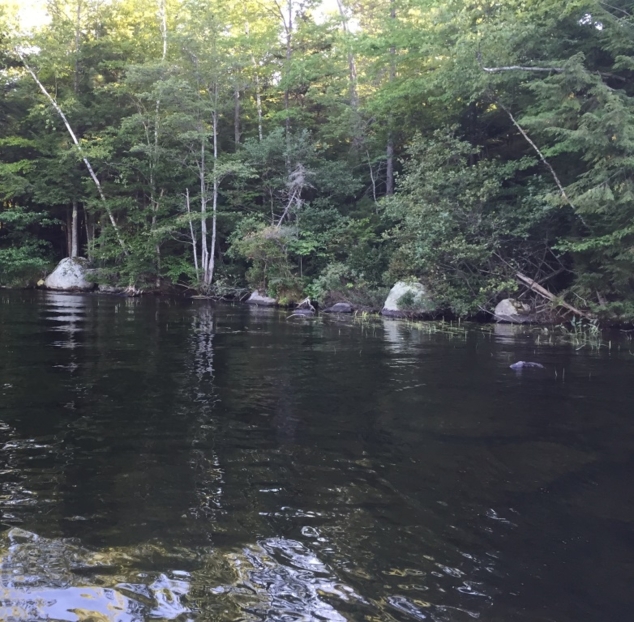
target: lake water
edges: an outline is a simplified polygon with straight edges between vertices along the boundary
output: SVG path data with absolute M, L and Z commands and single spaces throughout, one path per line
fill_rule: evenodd
M 0 291 L 0 620 L 103 621 L 107 620 L 296 621 L 588 622 L 625 621 L 634 618 L 634 346 L 626 334 L 600 350 L 551 342 L 546 336 L 489 327 L 431 333 L 397 322 L 287 319 L 288 312 L 195 301 Z M 546 369 L 515 372 L 508 365 L 520 359 L 540 361 Z

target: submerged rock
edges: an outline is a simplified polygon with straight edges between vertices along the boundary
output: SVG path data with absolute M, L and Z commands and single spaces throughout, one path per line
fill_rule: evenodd
M 89 272 L 87 267 L 88 263 L 88 259 L 76 257 L 78 258 L 68 258 L 62 259 L 53 272 L 44 280 L 44 288 L 60 291 L 89 291 L 94 289 L 95 285 L 87 279 Z
M 432 313 L 436 310 L 435 305 L 431 299 L 426 289 L 421 283 L 415 282 L 398 281 L 390 291 L 382 309 L 381 314 L 385 316 L 398 318 L 411 317 Z
M 531 311 L 529 306 L 515 299 L 507 298 L 499 302 L 495 308 L 494 313 L 495 320 L 498 322 L 513 323 L 517 324 L 524 323 L 529 323 L 535 320 L 534 319 L 530 312 Z
M 296 316 L 311 317 L 315 315 L 315 313 L 314 309 L 304 308 L 297 308 L 295 309 L 294 309 L 291 316 Z
M 250 296 L 246 303 L 252 305 L 269 307 L 276 306 L 278 302 L 275 298 L 269 297 L 260 293 L 256 289 Z
M 539 368 L 544 369 L 544 365 L 540 364 L 541 363 L 523 361 L 519 361 L 515 363 L 510 365 L 510 369 L 519 370 L 526 368 Z
M 352 305 L 348 303 L 343 302 L 341 303 L 337 303 L 326 309 L 324 309 L 323 313 L 339 313 L 346 314 L 353 313 L 354 309 Z

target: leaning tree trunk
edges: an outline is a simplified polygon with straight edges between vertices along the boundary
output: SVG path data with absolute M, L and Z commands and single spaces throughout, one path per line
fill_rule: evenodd
M 85 154 L 66 116 L 56 101 L 40 81 L 35 73 L 27 63 L 20 51 L 16 48 L 16 52 L 27 71 L 32 77 L 40 89 L 50 102 L 62 120 L 85 165 L 89 172 L 91 178 L 96 187 L 118 241 L 124 253 L 128 254 L 127 248 L 121 234 L 113 214 L 108 204 L 100 182 L 94 171 L 93 167 Z

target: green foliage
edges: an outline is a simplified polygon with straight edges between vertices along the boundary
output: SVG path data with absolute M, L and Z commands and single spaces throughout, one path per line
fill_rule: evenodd
M 514 272 L 521 269 L 525 260 L 522 233 L 528 237 L 531 228 L 536 228 L 548 210 L 537 211 L 525 206 L 523 212 L 513 180 L 519 173 L 533 164 L 527 160 L 510 163 L 478 158 L 478 149 L 454 137 L 454 130 L 439 130 L 429 141 L 417 136 L 410 147 L 404 173 L 397 195 L 385 203 L 385 215 L 395 223 L 386 236 L 395 246 L 390 266 L 391 279 L 397 280 L 414 274 L 423 279 L 430 289 L 432 298 L 461 315 L 477 312 L 501 294 L 514 289 Z M 524 224 L 524 231 L 518 227 L 518 220 Z
M 46 245 L 38 241 L 24 240 L 19 247 L 0 248 L 0 286 L 19 287 L 32 286 L 43 277 L 50 264 L 46 257 Z
M 348 265 L 341 262 L 335 262 L 328 265 L 314 281 L 307 286 L 306 291 L 309 296 L 320 304 L 326 306 L 340 302 L 349 302 L 357 307 L 378 310 L 382 308 L 389 289 L 366 279 L 363 274 L 356 271 Z
M 347 300 L 361 306 L 379 307 L 389 285 L 407 275 L 424 281 L 437 302 L 463 316 L 488 308 L 517 289 L 516 271 L 547 281 L 555 294 L 571 290 L 600 310 L 626 314 L 634 300 L 634 35 L 631 8 L 625 0 L 469 2 L 462 0 L 404 0 L 341 4 L 343 14 L 316 21 L 317 2 L 290 1 L 281 14 L 277 2 L 172 0 L 166 3 L 165 33 L 155 6 L 138 0 L 89 1 L 57 0 L 51 22 L 25 40 L 13 18 L 0 14 L 0 64 L 5 78 L 0 87 L 0 247 L 4 279 L 41 268 L 49 253 L 57 259 L 68 250 L 69 228 L 76 227 L 81 252 L 98 263 L 106 280 L 149 289 L 166 280 L 210 292 L 226 292 L 249 285 L 288 300 L 308 294 L 323 303 Z M 17 46 L 66 115 L 96 175 L 99 189 L 60 117 L 12 50 Z M 396 172 L 396 196 L 386 197 L 389 143 Z
M 231 248 L 232 256 L 245 258 L 251 264 L 246 273 L 247 283 L 253 288 L 279 299 L 296 300 L 300 298 L 302 289 L 300 281 L 289 258 L 289 248 L 297 239 L 297 229 L 289 226 L 275 226 L 258 223 L 252 219 L 243 222 L 236 235 Z
M 20 206 L 13 206 L 8 209 L 0 209 L 0 285 L 15 287 L 22 287 L 35 284 L 45 273 L 46 268 L 50 266 L 50 244 L 45 240 L 39 238 L 38 234 L 48 227 L 57 223 L 49 218 L 46 213 L 30 211 Z

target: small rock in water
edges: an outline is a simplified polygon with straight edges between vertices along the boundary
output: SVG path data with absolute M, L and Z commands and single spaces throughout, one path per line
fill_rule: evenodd
M 301 308 L 295 308 L 293 311 L 292 315 L 295 316 L 300 316 L 311 317 L 315 315 L 315 311 L 313 309 Z
M 519 361 L 509 366 L 512 369 L 517 370 L 525 368 L 539 368 L 543 369 L 544 367 L 542 364 L 534 362 Z

